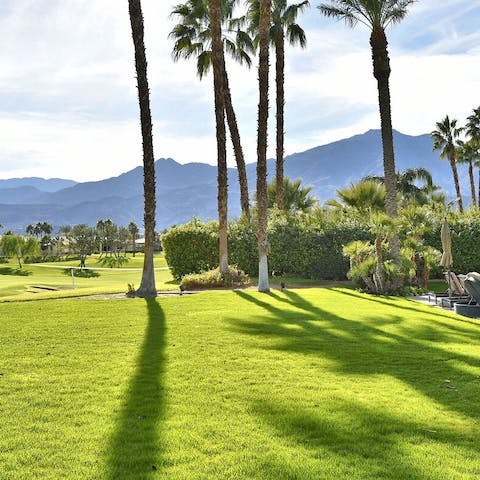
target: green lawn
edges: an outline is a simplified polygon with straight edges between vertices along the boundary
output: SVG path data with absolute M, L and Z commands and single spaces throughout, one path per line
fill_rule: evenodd
M 304 289 L 262 294 L 252 291 L 223 291 L 145 300 L 74 300 L 0 303 L 0 479 L 245 479 L 273 480 L 345 479 L 437 480 L 478 479 L 480 474 L 480 323 L 406 300 L 367 296 L 348 289 Z
M 120 293 L 126 293 L 128 284 L 140 285 L 141 275 L 141 269 L 143 265 L 143 254 L 137 254 L 134 259 L 132 256 L 124 269 L 93 270 L 92 276 L 85 278 L 75 278 L 75 290 L 69 269 L 55 268 L 61 266 L 78 266 L 79 260 L 52 262 L 41 264 L 25 264 L 22 269 L 18 269 L 18 263 L 12 259 L 6 264 L 0 264 L 0 301 L 25 300 L 31 300 L 95 294 Z M 163 255 L 159 254 L 155 258 L 157 289 L 162 290 L 178 290 L 178 282 L 173 282 Z M 87 259 L 86 266 L 91 268 L 102 267 L 98 262 L 98 256 L 92 256 Z

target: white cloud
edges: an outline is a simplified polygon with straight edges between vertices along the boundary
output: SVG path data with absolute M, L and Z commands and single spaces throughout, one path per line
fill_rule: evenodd
M 116 0 L 2 0 L 0 13 L 0 179 L 17 175 L 61 176 L 81 180 L 96 179 L 118 174 L 141 163 L 141 144 L 133 54 L 127 3 Z M 427 133 L 447 112 L 462 121 L 476 105 L 480 86 L 480 74 L 475 66 L 480 64 L 480 38 L 476 26 L 480 17 L 480 7 L 467 0 L 424 0 L 415 4 L 405 22 L 389 31 L 392 71 L 391 84 L 394 127 L 406 133 L 416 134 Z M 288 48 L 286 78 L 287 154 L 379 127 L 376 85 L 372 72 L 367 28 L 350 29 L 322 17 L 314 7 L 302 19 L 307 28 L 308 49 Z M 171 41 L 166 38 L 174 23 L 169 14 L 174 1 L 143 0 L 154 128 L 155 157 L 172 157 L 181 162 L 200 161 L 214 163 L 215 150 L 212 81 L 210 76 L 198 82 L 194 61 L 173 63 L 171 56 Z M 257 79 L 255 62 L 251 71 L 229 62 L 231 85 L 247 160 L 254 161 L 256 153 Z M 274 92 L 273 88 L 271 94 L 269 156 L 274 154 Z

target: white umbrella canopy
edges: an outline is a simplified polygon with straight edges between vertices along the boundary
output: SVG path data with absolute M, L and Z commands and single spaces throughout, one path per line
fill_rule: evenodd
M 446 218 L 444 218 L 441 229 L 441 239 L 443 252 L 441 260 L 440 265 L 446 268 L 450 268 L 453 265 L 452 246 L 450 231 L 450 229 Z

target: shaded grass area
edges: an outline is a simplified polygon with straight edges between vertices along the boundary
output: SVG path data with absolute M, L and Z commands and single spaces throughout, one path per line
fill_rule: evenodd
M 69 269 L 55 268 L 48 268 L 52 266 L 78 266 L 78 260 L 46 263 L 46 267 L 40 264 L 27 264 L 21 269 L 16 268 L 16 264 L 12 260 L 0 268 L 0 301 L 32 300 L 98 294 L 123 293 L 127 291 L 127 284 L 133 284 L 138 288 L 141 280 L 142 271 L 132 270 L 111 269 L 103 270 L 85 270 L 81 275 L 77 274 L 73 281 Z M 174 290 L 178 288 L 178 282 L 174 282 L 169 271 L 165 270 L 156 270 L 156 281 L 158 290 Z M 132 263 L 127 264 L 127 268 L 141 268 L 143 260 L 143 255 L 137 254 Z M 158 254 L 155 258 L 155 265 L 166 268 L 164 256 Z M 31 287 L 48 287 L 50 291 L 43 291 Z M 93 260 L 86 264 L 90 266 L 95 264 Z
M 348 289 L 306 289 L 262 294 L 252 291 L 222 291 L 154 300 L 78 301 L 0 304 L 0 425 L 0 477 L 8 479 L 38 478 L 155 479 L 371 479 L 476 479 L 480 473 L 478 447 L 480 440 L 480 325 L 476 322 L 403 299 L 367 296 Z

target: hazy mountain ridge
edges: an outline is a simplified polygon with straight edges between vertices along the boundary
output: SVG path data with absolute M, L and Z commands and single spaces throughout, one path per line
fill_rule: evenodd
M 95 182 L 76 183 L 70 180 L 54 179 L 46 180 L 37 178 L 0 180 L 0 223 L 13 230 L 24 231 L 26 224 L 47 221 L 57 227 L 64 224 L 86 223 L 94 226 L 99 218 L 110 218 L 118 224 L 124 225 L 133 220 L 143 225 L 143 171 L 140 166 L 118 176 Z M 305 184 L 314 186 L 313 192 L 322 202 L 334 196 L 337 189 L 370 174 L 383 174 L 380 130 L 371 130 L 366 133 L 287 156 L 285 160 L 285 174 L 293 179 L 302 178 Z M 194 216 L 204 219 L 217 218 L 217 170 L 215 166 L 199 163 L 180 164 L 169 158 L 157 160 L 155 166 L 157 182 L 157 230 L 187 221 Z M 435 182 L 444 188 L 449 196 L 453 196 L 452 174 L 448 162 L 439 160 L 438 152 L 432 152 L 432 143 L 429 135 L 409 136 L 394 132 L 397 170 L 421 166 L 431 170 Z M 229 217 L 236 217 L 240 214 L 237 169 L 229 168 Z M 252 197 L 255 187 L 256 163 L 247 165 L 250 193 Z M 465 190 L 465 201 L 469 198 L 466 166 L 459 166 L 462 185 Z M 268 163 L 269 179 L 274 177 L 274 160 L 270 159 Z
M 42 192 L 53 192 L 76 185 L 78 182 L 71 180 L 56 178 L 45 179 L 38 177 L 29 177 L 27 178 L 0 179 L 0 190 L 7 189 L 12 189 L 22 187 L 33 187 Z

